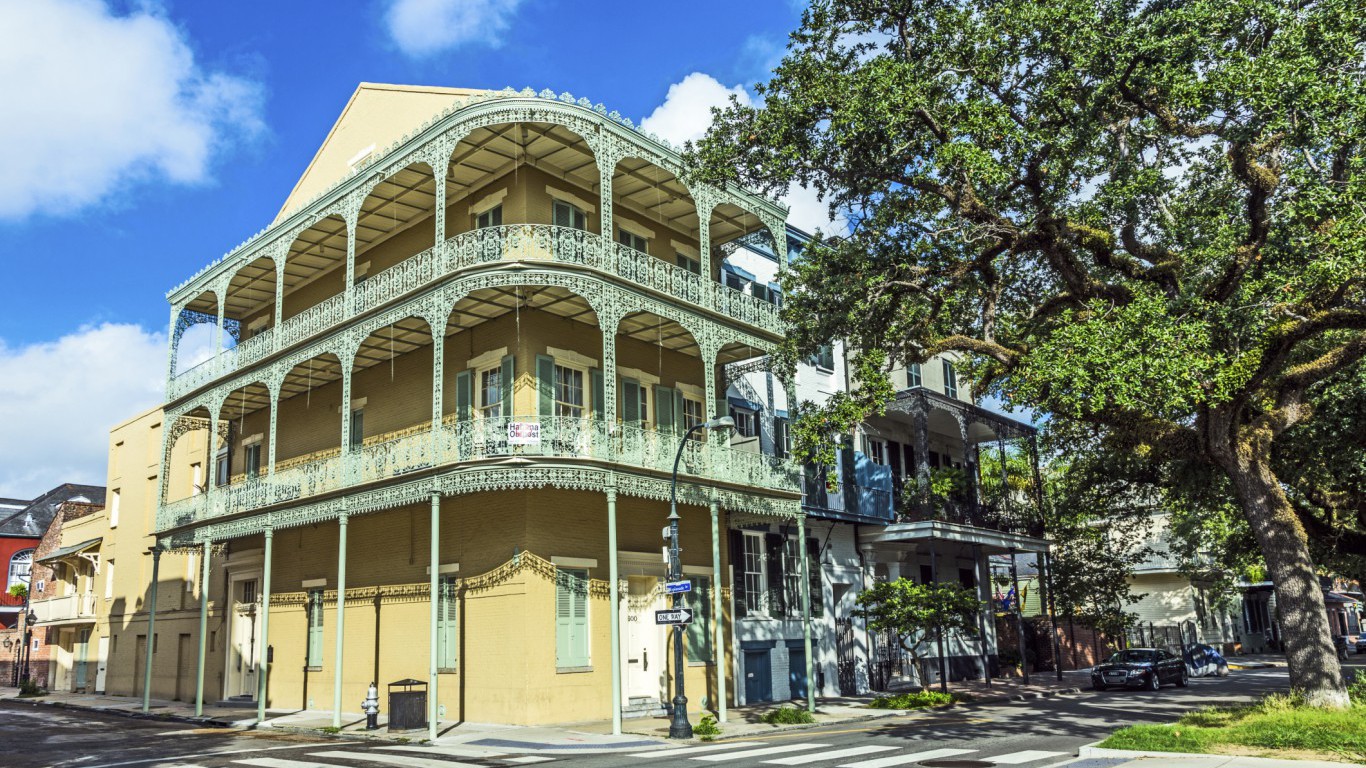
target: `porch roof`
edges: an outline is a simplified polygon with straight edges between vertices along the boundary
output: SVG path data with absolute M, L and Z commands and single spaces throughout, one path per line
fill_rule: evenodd
M 37 558 L 37 562 L 53 562 L 72 555 L 80 554 L 102 544 L 102 538 L 94 538 L 66 547 L 60 548 L 42 557 Z
M 876 530 L 860 531 L 859 544 L 870 544 L 909 545 L 931 540 L 982 546 L 984 554 L 1005 554 L 1013 550 L 1017 552 L 1049 552 L 1052 544 L 1041 538 L 934 520 L 895 523 Z

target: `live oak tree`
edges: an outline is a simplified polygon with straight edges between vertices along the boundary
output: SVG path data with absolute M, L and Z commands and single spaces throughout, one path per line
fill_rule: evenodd
M 1312 408 L 1317 390 L 1366 356 L 1366 85 L 1363 81 L 1366 19 L 1356 0 L 993 0 L 820 0 L 808 10 L 756 108 L 732 103 L 693 151 L 691 178 L 784 190 L 794 181 L 815 189 L 849 222 L 849 235 L 813 245 L 788 277 L 785 313 L 793 327 L 786 362 L 831 338 L 847 340 L 862 387 L 795 434 L 809 446 L 882 406 L 889 388 L 881 370 L 946 352 L 960 353 L 980 392 L 1094 428 L 1109 450 L 1151 462 L 1191 461 L 1221 478 L 1257 543 L 1277 592 L 1292 683 L 1314 705 L 1341 706 L 1347 702 L 1308 542 L 1309 531 L 1334 526 L 1332 516 L 1307 517 L 1273 460 L 1279 443 L 1323 418 Z M 1358 429 L 1323 440 L 1362 439 Z

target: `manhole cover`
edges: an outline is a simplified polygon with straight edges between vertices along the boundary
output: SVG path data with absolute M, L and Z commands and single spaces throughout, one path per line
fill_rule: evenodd
M 986 761 L 966 759 L 933 759 L 920 762 L 919 764 L 928 768 L 994 768 L 994 764 Z

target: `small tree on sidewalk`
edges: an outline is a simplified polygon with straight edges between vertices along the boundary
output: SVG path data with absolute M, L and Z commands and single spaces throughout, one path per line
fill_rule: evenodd
M 856 614 L 865 619 L 870 630 L 895 634 L 900 646 L 911 658 L 919 675 L 926 643 L 955 632 L 976 634 L 976 615 L 982 610 L 982 603 L 973 590 L 951 583 L 919 584 L 904 577 L 894 581 L 878 583 L 858 596 Z

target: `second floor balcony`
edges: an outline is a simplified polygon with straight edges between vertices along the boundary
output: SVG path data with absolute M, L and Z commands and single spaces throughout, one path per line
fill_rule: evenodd
M 30 609 L 36 614 L 39 625 L 52 625 L 93 622 L 96 616 L 96 596 L 88 591 L 57 597 L 35 600 L 30 603 Z

